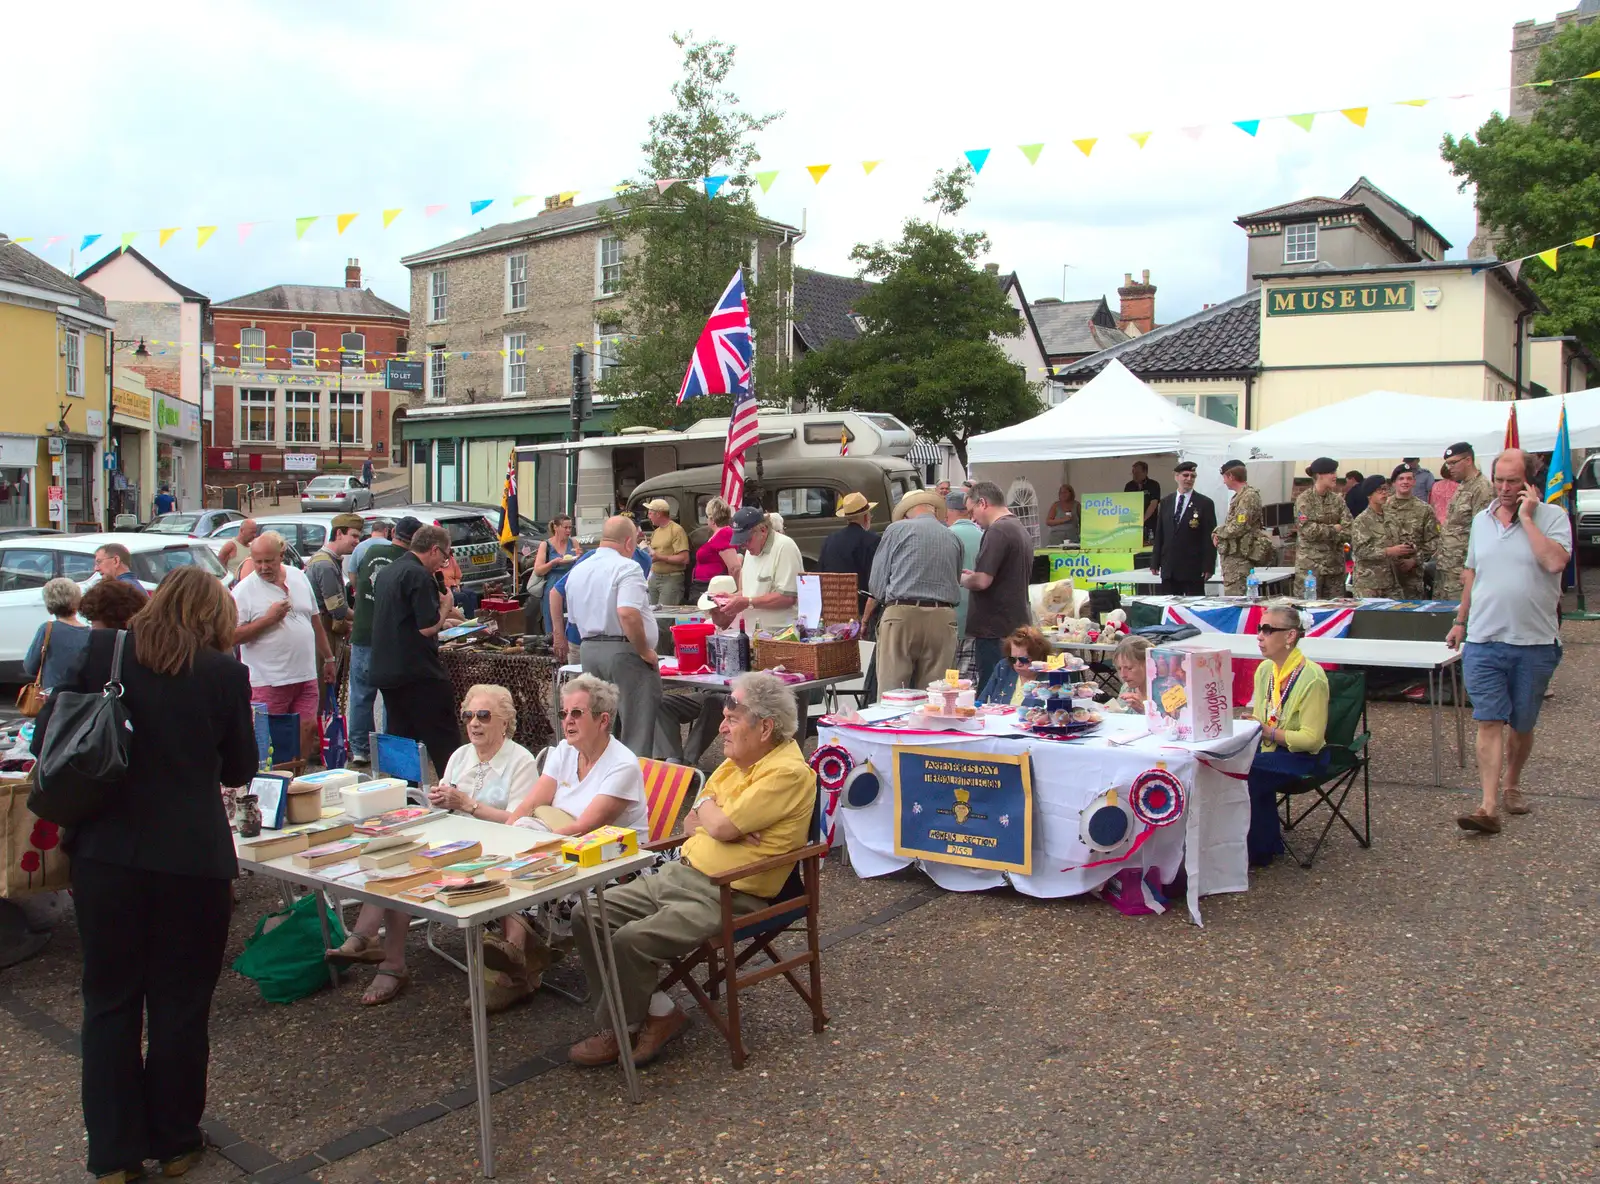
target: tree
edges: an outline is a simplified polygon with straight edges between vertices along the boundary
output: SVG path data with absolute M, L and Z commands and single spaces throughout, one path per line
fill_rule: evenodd
M 1570 26 L 1549 43 L 1540 56 L 1536 76 L 1540 79 L 1580 79 L 1548 86 L 1532 119 L 1524 124 L 1494 113 L 1473 136 L 1445 136 L 1440 153 L 1461 181 L 1460 189 L 1475 186 L 1480 221 L 1497 234 L 1499 258 L 1514 258 L 1569 242 L 1600 230 L 1600 84 L 1581 77 L 1600 68 L 1600 21 Z M 1551 311 L 1535 319 L 1535 331 L 1543 335 L 1576 334 L 1589 348 L 1600 348 L 1600 261 L 1593 250 L 1563 250 L 1558 257 L 1559 270 L 1552 271 L 1542 262 L 1529 260 L 1520 273 Z
M 751 115 L 725 84 L 735 62 L 736 47 L 715 40 L 695 41 L 692 34 L 672 37 L 683 53 L 683 76 L 672 86 L 673 108 L 650 119 L 642 176 L 628 184 L 611 219 L 612 231 L 626 242 L 620 301 L 603 329 L 625 335 L 616 352 L 618 364 L 599 386 L 602 395 L 620 400 L 614 425 L 682 426 L 697 418 L 731 414 L 731 398 L 699 398 L 681 408 L 674 401 L 696 341 L 713 306 L 737 268 L 744 265 L 747 293 L 758 343 L 755 379 L 757 394 L 778 393 L 776 334 L 782 321 L 771 295 L 788 291 L 788 261 L 784 252 L 762 253 L 759 285 L 749 273 L 753 242 L 774 232 L 754 207 L 752 166 L 760 159 L 752 138 L 782 114 Z M 708 196 L 702 178 L 727 178 Z M 686 181 L 661 191 L 656 181 L 668 177 Z
M 994 277 L 975 265 L 991 244 L 981 231 L 959 231 L 939 225 L 942 218 L 955 218 L 967 203 L 974 172 L 967 166 L 937 174 L 926 201 L 938 209 L 936 220 L 908 219 L 897 243 L 858 244 L 851 252 L 862 276 L 879 280 L 855 302 L 854 311 L 866 328 L 857 339 L 833 342 L 796 362 L 791 380 L 794 390 L 832 409 L 861 409 L 892 414 L 930 440 L 949 439 L 965 468 L 970 437 L 1023 421 L 1042 410 L 1038 389 L 993 339 L 1020 335 L 1023 323 Z

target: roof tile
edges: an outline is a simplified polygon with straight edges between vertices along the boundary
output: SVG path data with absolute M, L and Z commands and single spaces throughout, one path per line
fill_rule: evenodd
M 103 317 L 106 313 L 104 298 L 76 279 L 52 266 L 22 246 L 0 234 L 0 278 L 24 285 L 60 293 L 65 296 L 77 298 L 81 307 Z
M 272 287 L 214 304 L 216 310 L 245 309 L 293 312 L 321 315 L 388 317 L 409 320 L 408 311 L 378 297 L 369 289 L 357 289 L 337 286 L 285 284 Z
M 862 334 L 852 315 L 855 304 L 873 285 L 869 281 L 796 267 L 793 271 L 795 329 L 807 350 L 817 350 L 836 340 L 854 340 Z
M 1057 379 L 1086 380 L 1098 373 L 1114 357 L 1139 377 L 1251 371 L 1259 369 L 1260 288 L 1255 288 L 1220 304 L 1111 347 L 1056 372 Z

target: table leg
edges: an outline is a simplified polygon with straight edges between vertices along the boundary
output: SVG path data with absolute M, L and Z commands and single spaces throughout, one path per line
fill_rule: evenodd
M 491 1179 L 495 1176 L 495 1154 L 488 1052 L 486 1004 L 483 977 L 483 926 L 474 924 L 466 929 L 467 966 L 474 1058 L 474 1064 L 480 1127 L 480 1149 L 483 1175 Z
M 294 904 L 296 899 L 293 890 L 289 881 L 281 879 L 279 879 L 280 895 L 284 908 L 291 908 Z
M 1442 786 L 1441 729 L 1439 693 L 1441 688 L 1442 678 L 1437 668 L 1431 668 L 1428 673 L 1428 689 L 1430 704 L 1434 782 L 1435 786 Z
M 331 933 L 327 919 L 327 899 L 321 890 L 315 890 L 313 894 L 316 900 L 316 909 L 324 950 L 332 949 Z M 327 962 L 327 968 L 331 987 L 335 989 L 339 986 L 339 977 L 338 970 L 333 962 Z
M 1466 735 L 1464 701 L 1464 685 L 1461 661 L 1451 663 L 1452 687 L 1458 746 L 1458 766 L 1464 768 L 1465 764 L 1465 743 Z
M 631 1041 L 615 961 L 613 941 L 605 913 L 604 886 L 597 886 L 594 893 L 596 908 L 591 910 L 587 896 L 582 898 L 582 908 L 599 961 L 602 981 L 600 985 L 612 1018 L 612 1030 L 618 1035 L 619 1053 L 630 1098 L 637 1105 L 642 1099 L 631 1048 Z M 595 915 L 598 911 L 598 928 Z

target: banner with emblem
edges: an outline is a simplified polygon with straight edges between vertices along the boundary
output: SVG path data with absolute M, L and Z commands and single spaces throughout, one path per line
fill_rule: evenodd
M 1033 796 L 1030 759 L 1026 754 L 1010 755 L 898 746 L 894 749 L 895 822 L 894 850 L 897 855 L 996 871 L 1031 874 L 1033 845 L 1032 822 Z

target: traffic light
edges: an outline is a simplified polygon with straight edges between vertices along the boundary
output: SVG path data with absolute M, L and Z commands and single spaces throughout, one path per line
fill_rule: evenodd
M 588 373 L 588 357 L 581 347 L 574 347 L 572 358 L 572 389 L 571 412 L 574 423 L 580 423 L 592 416 L 592 393 Z

